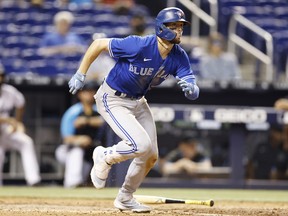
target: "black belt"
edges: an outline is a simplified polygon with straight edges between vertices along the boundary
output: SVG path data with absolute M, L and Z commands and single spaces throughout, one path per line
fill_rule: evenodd
M 115 95 L 120 97 L 127 98 L 133 100 L 137 100 L 143 97 L 144 96 L 137 96 L 139 97 L 135 96 L 131 96 L 121 92 L 117 90 L 115 91 Z

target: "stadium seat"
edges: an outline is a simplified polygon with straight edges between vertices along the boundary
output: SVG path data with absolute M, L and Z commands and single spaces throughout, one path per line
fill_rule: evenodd
M 75 18 L 73 25 L 73 26 L 80 27 L 84 27 L 88 25 L 93 22 L 91 19 L 91 15 L 87 14 L 74 14 Z
M 233 14 L 240 14 L 247 18 L 255 18 L 268 17 L 272 17 L 271 13 L 273 13 L 273 11 L 270 7 L 252 6 L 234 6 L 236 7 L 232 7 Z
M 21 49 L 17 47 L 15 48 L 7 48 L 3 47 L 2 49 L 1 47 L 1 54 L 2 58 L 19 58 L 21 51 Z
M 34 26 L 29 26 L 28 30 L 29 29 L 28 35 L 33 36 L 31 37 L 35 37 L 42 38 L 42 37 L 45 33 L 49 31 L 49 29 L 53 28 L 53 26 L 49 25 L 32 25 Z
M 12 18 L 13 18 L 14 14 L 9 13 L 5 11 L 0 11 L 0 24 L 6 24 L 10 23 Z
M 32 48 L 28 48 L 28 49 L 21 50 L 21 58 L 25 60 L 29 63 L 30 61 L 41 60 L 43 59 L 43 56 L 38 54 L 37 49 Z
M 16 48 L 25 49 L 26 47 L 25 40 L 24 42 L 20 36 L 9 36 L 4 39 L 3 44 L 5 48 Z
M 278 6 L 283 6 L 287 5 L 287 1 L 285 0 L 255 0 L 254 3 L 255 4 L 259 6 L 269 6 L 273 7 Z
M 280 19 L 272 17 L 265 18 L 261 17 L 263 18 L 257 18 L 249 19 L 259 26 L 265 30 L 272 33 L 273 32 L 280 30 L 284 30 L 287 29 L 288 25 L 288 24 L 287 20 L 283 19 Z
M 89 4 L 85 4 L 75 5 L 75 8 L 74 13 L 88 15 L 94 15 L 95 13 L 96 7 L 94 3 L 87 3 Z
M 281 19 L 286 19 L 287 21 L 288 17 L 288 5 L 284 6 L 277 6 L 273 8 L 273 13 L 275 17 Z
M 43 58 L 44 59 L 33 60 L 29 61 L 29 66 L 31 71 L 36 74 L 46 76 L 50 76 L 52 77 L 60 74 L 67 75 L 72 75 L 77 69 L 79 65 L 79 61 L 70 61 L 63 59 Z
M 114 18 L 115 18 L 113 14 L 99 14 L 101 15 L 96 15 L 92 18 L 93 24 L 95 27 L 114 26 Z
M 30 72 L 30 70 L 28 66 L 27 62 L 19 58 L 14 58 L 8 57 L 10 58 L 3 58 L 1 61 L 4 66 L 5 70 L 7 74 L 14 73 L 26 73 Z
M 278 31 L 273 33 L 272 36 L 273 36 L 274 54 L 274 62 L 276 70 L 276 74 L 279 74 L 284 72 L 285 71 L 287 55 L 288 45 L 288 30 L 281 30 L 283 31 Z
M 2 40 L 7 36 L 9 35 L 9 30 L 8 32 L 7 24 L 0 24 L 0 36 Z
M 31 48 L 37 48 L 39 45 L 40 38 L 36 37 L 26 36 L 13 35 L 15 36 L 7 36 L 7 37 L 3 39 L 3 46 L 6 48 L 18 48 L 22 50 L 24 49 Z
M 83 25 L 81 26 L 74 26 L 72 27 L 72 31 L 74 32 L 84 39 L 87 44 L 89 44 L 90 43 L 92 39 L 92 35 L 94 34 L 97 28 L 96 28 L 92 25 Z
M 253 4 L 249 1 L 235 0 L 221 0 L 219 1 L 218 2 L 218 31 L 225 36 L 227 36 L 228 32 L 228 28 L 230 19 L 234 12 L 233 9 L 236 6 L 248 6 Z
M 82 58 L 83 54 L 72 54 L 74 55 L 69 55 L 64 57 L 64 60 L 68 62 L 75 62 L 79 63 L 80 59 Z
M 4 2 L 0 2 L 0 6 L 2 11 L 5 11 L 5 13 L 14 14 L 16 14 L 22 11 L 28 10 L 30 4 L 17 4 L 17 1 L 2 1 Z

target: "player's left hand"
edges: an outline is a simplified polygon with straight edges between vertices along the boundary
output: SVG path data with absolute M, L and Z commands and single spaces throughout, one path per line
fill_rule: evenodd
M 190 100 L 194 100 L 198 98 L 199 94 L 199 89 L 197 85 L 192 83 L 186 82 L 188 81 L 183 80 L 178 77 L 175 78 L 178 80 L 177 83 L 182 89 L 182 90 L 184 93 L 186 98 L 188 98 Z
M 69 86 L 69 92 L 73 94 L 74 94 L 78 93 L 76 92 L 82 89 L 83 88 L 86 75 L 82 74 L 81 72 L 77 71 L 72 77 L 69 82 L 68 84 Z
M 193 94 L 194 88 L 194 84 L 186 82 L 186 81 L 179 78 L 177 78 L 178 82 L 177 83 L 182 89 L 182 91 L 186 94 L 184 95 L 189 94 Z

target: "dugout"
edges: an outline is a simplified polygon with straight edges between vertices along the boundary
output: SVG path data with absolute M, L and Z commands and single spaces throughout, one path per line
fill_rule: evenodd
M 54 151 L 60 140 L 59 129 L 61 116 L 70 105 L 75 102 L 75 98 L 69 94 L 65 78 L 55 79 L 45 77 L 45 83 L 42 79 L 37 83 L 36 78 L 31 85 L 31 80 L 23 78 L 21 82 L 15 79 L 10 79 L 9 82 L 17 87 L 25 95 L 27 102 L 26 112 L 24 119 L 28 132 L 34 139 L 36 146 L 37 155 L 41 165 L 41 175 L 44 181 L 49 183 L 53 182 L 60 183 L 63 177 L 63 171 L 55 159 L 54 155 Z M 232 84 L 228 88 L 224 88 L 215 82 L 212 87 L 203 86 L 199 83 L 201 90 L 201 96 L 198 101 L 193 102 L 186 100 L 181 91 L 176 87 L 169 87 L 155 88 L 148 93 L 147 99 L 152 107 L 176 107 L 179 111 L 177 115 L 183 118 L 186 114 L 182 113 L 186 106 L 203 110 L 207 119 L 213 119 L 215 108 L 230 108 L 221 112 L 225 113 L 233 111 L 232 116 L 239 111 L 246 108 L 246 120 L 249 119 L 249 111 L 254 112 L 261 110 L 266 112 L 267 116 L 265 123 L 271 123 L 279 121 L 283 124 L 283 114 L 275 112 L 272 108 L 275 100 L 286 95 L 287 89 L 282 86 L 271 84 L 268 88 L 255 84 L 256 88 L 240 89 L 235 88 Z M 255 188 L 259 187 L 268 188 L 282 188 L 288 185 L 286 182 L 277 181 L 273 184 L 269 181 L 261 181 L 260 186 L 258 181 L 251 180 L 247 181 L 245 178 L 245 171 L 242 163 L 246 149 L 241 143 L 244 143 L 248 132 L 243 122 L 236 122 L 235 124 L 230 122 L 229 127 L 225 126 L 216 130 L 196 128 L 201 136 L 216 139 L 224 134 L 225 140 L 229 142 L 232 148 L 227 150 L 230 166 L 224 166 L 214 169 L 209 173 L 199 173 L 199 179 L 165 179 L 149 178 L 142 184 L 145 186 L 167 186 L 180 187 L 184 186 L 199 187 L 248 187 Z M 8 183 L 23 182 L 23 174 L 19 158 L 12 154 L 8 156 L 5 164 L 4 183 Z M 117 186 L 122 182 L 123 174 L 123 170 L 127 164 L 122 167 L 115 166 L 112 178 L 109 182 L 109 186 Z M 194 129 L 195 123 L 191 122 L 190 126 L 184 130 Z M 115 139 L 110 130 L 107 140 Z M 163 139 L 167 135 L 163 134 L 159 134 L 159 139 Z M 222 120 L 231 121 L 224 116 Z M 181 130 L 186 127 L 182 125 Z M 262 130 L 261 134 L 267 132 Z

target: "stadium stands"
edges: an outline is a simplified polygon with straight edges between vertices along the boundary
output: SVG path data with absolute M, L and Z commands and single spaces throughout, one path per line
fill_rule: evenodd
M 59 6 L 53 1 L 48 0 L 40 7 L 31 6 L 29 3 L 17 5 L 11 1 L 2 1 L 0 5 L 0 45 L 1 49 L 0 58 L 4 65 L 10 65 L 7 69 L 7 73 L 14 72 L 26 72 L 27 68 L 23 71 L 18 67 L 12 67 L 10 63 L 5 61 L 10 58 L 19 59 L 23 62 L 32 60 L 31 64 L 25 64 L 29 66 L 28 71 L 35 73 L 39 73 L 39 68 L 35 66 L 34 62 L 41 59 L 41 66 L 43 61 L 35 51 L 43 34 L 53 28 L 53 16 L 61 10 L 68 10 L 72 12 L 76 18 L 72 30 L 77 33 L 89 44 L 92 40 L 93 33 L 103 33 L 109 37 L 122 37 L 128 35 L 130 31 L 129 22 L 132 14 L 121 15 L 115 14 L 111 6 L 96 4 L 91 4 Z M 247 18 L 268 32 L 272 34 L 273 38 L 275 71 L 279 74 L 284 72 L 286 68 L 288 41 L 287 31 L 288 23 L 287 19 L 288 1 L 284 0 L 218 0 L 218 31 L 227 37 L 230 18 L 234 14 L 240 14 Z M 257 48 L 263 51 L 266 51 L 264 40 L 253 33 L 243 26 L 238 25 L 237 30 L 240 36 Z M 146 8 L 139 6 L 136 11 L 147 15 L 148 25 L 153 26 L 153 20 Z M 76 62 L 80 58 L 68 58 L 63 60 L 77 66 Z M 199 59 L 193 57 L 190 62 L 194 68 L 198 68 L 197 66 Z M 70 68 L 64 73 L 72 73 L 77 68 Z M 58 70 L 53 71 L 52 75 L 56 75 Z M 205 5 L 202 1 L 200 5 Z
M 76 71 L 81 56 L 68 56 L 59 61 L 43 58 L 37 53 L 37 49 L 42 36 L 53 27 L 53 16 L 58 12 L 62 10 L 67 10 L 72 12 L 76 18 L 73 24 L 72 30 L 81 36 L 88 44 L 91 43 L 94 33 L 102 33 L 109 37 L 122 37 L 128 35 L 130 31 L 130 18 L 132 14 L 122 15 L 115 15 L 113 8 L 110 6 L 94 4 L 86 4 L 75 7 L 75 5 L 69 5 L 66 7 L 59 7 L 52 1 L 45 1 L 41 7 L 33 7 L 29 4 L 19 5 L 10 1 L 2 1 L 0 5 L 1 10 L 0 15 L 0 46 L 2 51 L 0 54 L 0 60 L 5 66 L 7 73 L 22 73 L 31 72 L 37 75 L 47 75 L 54 76 L 59 73 L 70 74 Z M 137 7 L 136 11 L 148 15 L 147 20 L 152 20 L 143 7 Z
M 229 21 L 230 17 L 234 14 L 240 14 L 254 23 L 271 34 L 273 38 L 273 62 L 276 69 L 276 78 L 280 73 L 284 73 L 285 71 L 287 55 L 284 54 L 287 53 L 287 36 L 285 33 L 288 26 L 287 17 L 288 5 L 288 1 L 284 0 L 256 0 L 252 1 L 232 0 L 219 0 L 219 31 L 226 35 L 228 34 L 228 29 Z M 252 32 L 244 26 L 239 25 L 237 31 L 240 36 L 254 46 L 265 53 L 266 49 L 263 38 Z

